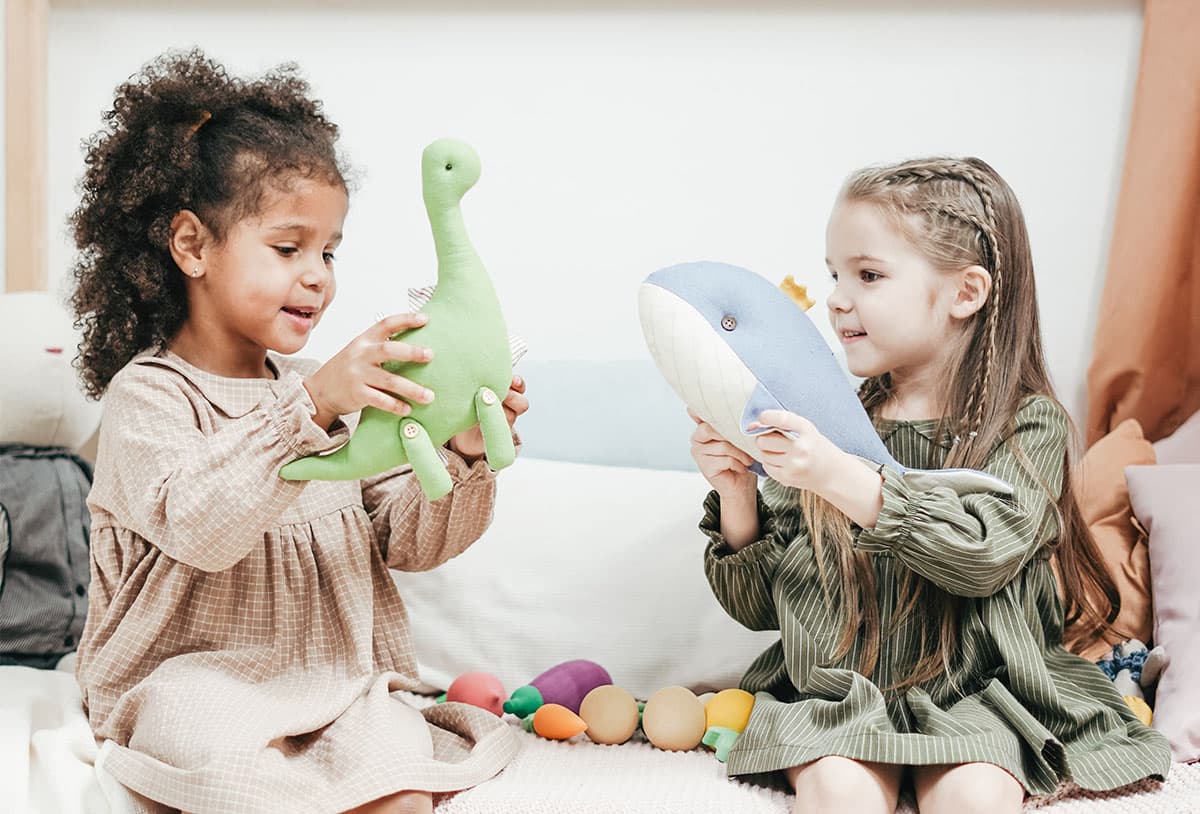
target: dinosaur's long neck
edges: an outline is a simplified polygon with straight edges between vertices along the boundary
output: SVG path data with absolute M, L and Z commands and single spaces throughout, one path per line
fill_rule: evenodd
M 467 234 L 461 210 L 457 203 L 429 206 L 427 210 L 433 233 L 438 264 L 438 286 L 472 287 L 480 282 L 481 277 L 486 282 L 486 275 L 480 274 L 481 263 Z

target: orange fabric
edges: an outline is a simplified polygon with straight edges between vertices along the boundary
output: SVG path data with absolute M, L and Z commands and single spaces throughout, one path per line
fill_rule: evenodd
M 1192 0 L 1146 0 L 1140 67 L 1105 288 L 1102 296 L 1088 380 L 1087 443 L 1094 443 L 1127 417 L 1137 418 L 1151 441 L 1167 436 L 1200 407 L 1200 92 L 1200 4 Z
M 1101 553 L 1104 565 L 1116 584 L 1122 605 L 1115 627 L 1105 639 L 1084 647 L 1072 627 L 1064 630 L 1064 643 L 1068 649 L 1091 660 L 1097 660 L 1110 653 L 1111 645 L 1132 637 L 1148 642 L 1152 639 L 1153 625 L 1148 550 L 1146 536 L 1134 523 L 1124 471 L 1125 466 L 1154 464 L 1156 459 L 1154 448 L 1144 437 L 1137 420 L 1128 419 L 1087 450 L 1075 475 L 1074 487 L 1081 511 Z

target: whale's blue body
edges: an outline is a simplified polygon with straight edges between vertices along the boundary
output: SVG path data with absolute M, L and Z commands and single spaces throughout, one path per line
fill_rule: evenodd
M 729 440 L 758 459 L 753 436 L 774 428 L 749 429 L 763 410 L 782 409 L 804 417 L 841 449 L 868 462 L 892 466 L 911 481 L 927 481 L 947 485 L 961 493 L 977 491 L 1013 492 L 1009 483 L 978 470 L 910 470 L 892 457 L 882 442 L 833 353 L 806 313 L 784 291 L 749 270 L 724 263 L 694 262 L 672 266 L 651 274 L 640 288 L 639 309 L 648 346 L 660 371 L 683 401 Z

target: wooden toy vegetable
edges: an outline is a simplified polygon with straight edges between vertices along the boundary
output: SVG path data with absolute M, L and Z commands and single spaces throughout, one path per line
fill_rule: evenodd
M 597 663 L 586 660 L 572 660 L 551 667 L 524 686 L 515 690 L 510 698 L 503 706 L 503 711 L 523 718 L 534 712 L 544 704 L 552 703 L 559 704 L 578 714 L 583 698 L 595 687 L 613 683 L 610 674 Z

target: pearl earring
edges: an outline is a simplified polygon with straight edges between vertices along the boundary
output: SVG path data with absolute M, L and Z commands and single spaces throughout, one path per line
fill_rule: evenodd
M 200 272 L 201 271 L 199 266 L 194 266 L 192 272 L 192 276 L 194 277 L 199 276 Z

